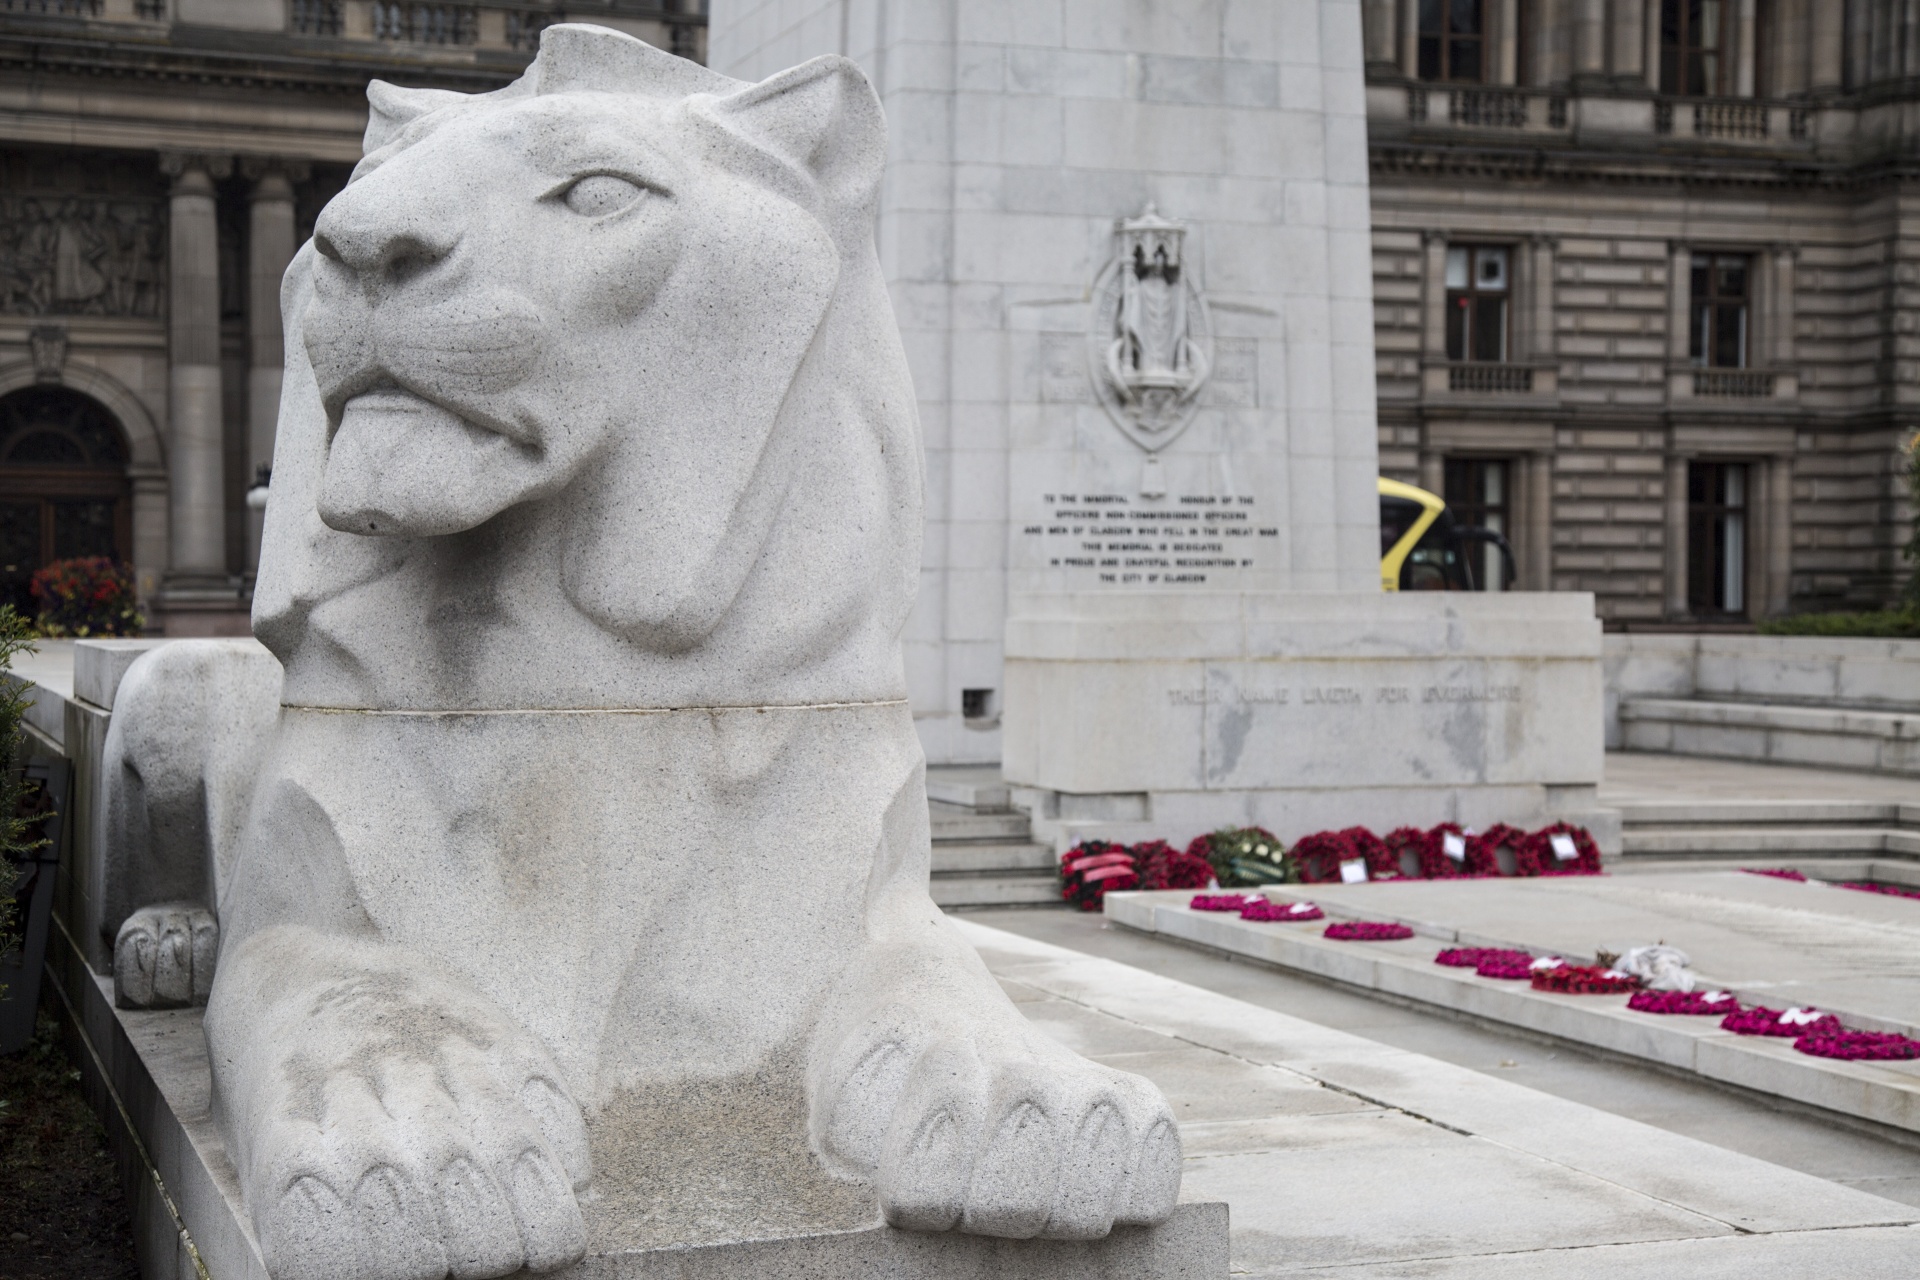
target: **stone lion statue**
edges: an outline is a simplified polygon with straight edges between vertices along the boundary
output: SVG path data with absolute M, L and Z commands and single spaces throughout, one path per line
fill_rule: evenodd
M 284 686 L 220 909 L 220 957 L 206 1017 L 216 1109 L 263 1253 L 276 1280 L 493 1276 L 559 1267 L 594 1251 L 871 1226 L 1085 1239 L 1171 1214 L 1179 1185 L 1180 1142 L 1166 1101 L 1145 1080 L 1084 1061 L 1031 1029 L 928 898 L 929 813 L 897 641 L 917 582 L 922 468 L 912 388 L 872 241 L 885 134 L 877 99 L 852 62 L 824 57 L 757 84 L 740 83 L 602 28 L 556 25 L 523 79 L 490 95 L 373 87 L 365 157 L 286 276 L 287 377 L 255 608 L 255 632 L 284 665 Z

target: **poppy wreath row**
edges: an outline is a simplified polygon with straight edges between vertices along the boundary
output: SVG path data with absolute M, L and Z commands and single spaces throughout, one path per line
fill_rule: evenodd
M 1207 860 L 1177 849 L 1159 839 L 1128 846 L 1101 840 L 1088 840 L 1076 844 L 1061 856 L 1062 897 L 1082 911 L 1099 911 L 1106 892 L 1117 890 L 1206 888 L 1213 880 L 1213 870 Z
M 1381 839 L 1362 826 L 1304 836 L 1288 851 L 1304 883 L 1320 883 L 1340 880 L 1340 863 L 1363 859 L 1370 880 L 1467 878 L 1585 874 L 1600 873 L 1600 851 L 1589 832 L 1567 823 L 1557 822 L 1532 833 L 1506 824 L 1496 824 L 1484 832 L 1470 834 L 1456 823 L 1443 823 L 1425 831 L 1411 827 L 1397 828 Z M 1557 857 L 1552 845 L 1555 835 L 1571 838 L 1576 856 L 1570 860 Z M 1458 840 L 1463 856 L 1455 859 L 1446 852 L 1449 836 Z

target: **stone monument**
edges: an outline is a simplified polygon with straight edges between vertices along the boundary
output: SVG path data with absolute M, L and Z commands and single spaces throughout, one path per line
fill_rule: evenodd
M 1264 823 L 1286 839 L 1327 826 L 1516 822 L 1566 815 L 1593 821 L 1601 759 L 1600 628 L 1584 593 L 1389 595 L 1381 591 L 1370 230 L 1360 6 L 1350 0 L 1154 0 L 990 6 L 943 0 L 716 0 L 710 45 L 716 68 L 753 77 L 816 53 L 845 53 L 869 70 L 895 128 L 881 211 L 882 267 L 902 320 L 938 485 L 920 613 L 909 627 L 908 676 L 930 757 L 955 764 L 996 759 L 1043 839 L 1186 837 L 1223 824 Z M 997 694 L 998 715 L 951 715 L 962 685 Z
M 286 379 L 254 614 L 255 633 L 285 668 L 242 830 L 219 864 L 219 959 L 206 1016 L 215 1114 L 267 1267 L 276 1280 L 494 1276 L 626 1251 L 898 1228 L 1084 1242 L 1174 1214 L 1182 1156 L 1169 1106 L 1146 1080 L 1084 1061 L 1030 1027 L 930 901 L 924 764 L 905 698 L 898 637 L 916 586 L 923 493 L 916 405 L 872 239 L 885 144 L 880 104 L 853 62 L 827 57 L 745 84 L 598 27 L 556 25 L 521 81 L 485 96 L 373 86 L 365 157 L 286 275 Z M 134 923 L 152 938 L 203 924 L 178 903 Z M 1149 363 L 1137 397 L 1160 405 L 1193 350 L 1167 374 Z

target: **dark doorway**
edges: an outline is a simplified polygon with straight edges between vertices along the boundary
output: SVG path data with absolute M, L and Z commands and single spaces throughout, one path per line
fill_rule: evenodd
M 130 560 L 131 518 L 126 449 L 116 420 L 101 404 L 81 394 L 62 387 L 31 387 L 0 397 L 0 603 L 11 603 L 30 617 L 34 608 L 28 585 L 34 572 L 52 561 L 82 556 L 108 556 L 123 563 Z

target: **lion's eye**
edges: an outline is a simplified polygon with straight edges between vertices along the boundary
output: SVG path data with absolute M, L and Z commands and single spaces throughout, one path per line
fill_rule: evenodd
M 568 208 L 577 214 L 589 217 L 598 217 L 617 212 L 633 204 L 646 194 L 645 189 L 630 181 L 611 175 L 601 174 L 585 177 L 568 188 L 563 198 Z

